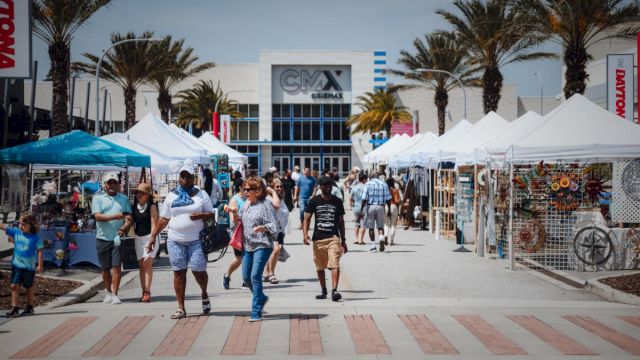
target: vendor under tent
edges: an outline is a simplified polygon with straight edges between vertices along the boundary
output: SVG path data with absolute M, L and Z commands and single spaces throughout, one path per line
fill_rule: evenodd
M 81 131 L 75 130 L 70 132 L 47 139 L 11 147 L 0 151 L 0 164 L 8 164 L 31 165 L 31 194 L 29 201 L 33 200 L 33 171 L 36 167 L 46 169 L 71 169 L 93 170 L 116 169 L 124 171 L 130 168 L 146 168 L 152 166 L 150 157 Z M 45 261 L 61 264 L 70 265 L 85 262 L 99 266 L 96 250 L 96 234 L 90 229 L 84 229 L 75 222 L 68 222 L 64 215 L 72 216 L 78 216 L 79 212 L 66 213 L 66 209 L 54 218 L 49 219 L 41 228 L 40 235 L 45 245 L 44 254 Z M 58 204 L 57 196 L 53 196 L 54 206 Z M 35 205 L 36 209 L 41 209 L 45 204 Z M 59 183 L 55 187 L 59 190 Z M 83 212 L 84 217 L 88 214 Z
M 162 153 L 158 151 L 160 149 L 153 149 L 128 139 L 127 135 L 120 133 L 113 133 L 111 134 L 102 136 L 101 138 L 128 149 L 150 156 L 152 165 L 152 171 L 155 173 L 162 174 L 173 173 L 170 165 L 175 162 L 184 160 L 177 157 L 173 157 L 166 153 Z
M 170 128 L 195 146 L 201 147 L 205 150 L 212 155 L 227 154 L 230 164 L 238 165 L 242 165 L 247 163 L 248 159 L 247 157 L 227 146 L 218 140 L 218 143 L 213 142 L 209 143 L 198 138 L 197 138 L 183 129 L 178 127 L 174 124 L 170 124 Z
M 382 153 L 391 149 L 395 146 L 397 142 L 404 141 L 410 137 L 406 134 L 399 135 L 397 134 L 390 138 L 384 143 L 364 156 L 363 162 L 367 164 L 374 164 L 378 162 L 378 158 Z
M 422 137 L 402 150 L 403 151 L 398 152 L 391 157 L 388 162 L 391 168 L 405 168 L 414 165 L 412 160 L 415 155 L 422 149 L 424 149 L 430 144 L 438 138 L 438 136 L 431 132 L 422 133 Z
M 472 153 L 476 148 L 489 139 L 502 132 L 507 128 L 509 122 L 491 110 L 480 120 L 476 122 L 470 130 L 456 139 L 456 140 L 441 148 L 440 153 L 440 161 L 456 162 L 456 166 L 463 165 L 462 156 L 458 157 L 458 154 Z
M 208 152 L 203 148 L 194 145 L 174 131 L 160 118 L 154 115 L 149 113 L 125 133 L 130 141 L 133 141 L 159 153 L 169 153 L 174 157 L 182 160 L 189 159 L 198 164 L 210 164 L 211 160 Z
M 544 117 L 544 121 L 527 135 L 514 140 L 514 144 L 507 153 L 507 159 L 515 162 L 549 160 L 600 160 L 640 157 L 640 126 L 602 108 L 579 94 L 575 94 L 551 113 Z

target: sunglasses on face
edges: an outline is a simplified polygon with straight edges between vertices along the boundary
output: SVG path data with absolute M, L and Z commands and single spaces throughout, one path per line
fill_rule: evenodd
M 115 180 L 110 180 L 106 183 L 109 185 L 116 185 L 119 183 Z

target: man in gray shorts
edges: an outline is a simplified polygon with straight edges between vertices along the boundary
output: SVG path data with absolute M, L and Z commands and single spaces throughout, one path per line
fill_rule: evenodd
M 384 251 L 384 238 L 385 216 L 384 206 L 390 204 L 391 196 L 389 189 L 386 183 L 380 179 L 377 172 L 372 172 L 369 180 L 366 184 L 363 192 L 361 209 L 362 209 L 361 217 L 364 216 L 365 220 L 364 226 L 369 229 L 369 235 L 371 243 L 370 251 L 375 252 L 377 251 L 375 240 L 375 234 L 374 229 L 378 229 L 380 244 L 380 252 Z

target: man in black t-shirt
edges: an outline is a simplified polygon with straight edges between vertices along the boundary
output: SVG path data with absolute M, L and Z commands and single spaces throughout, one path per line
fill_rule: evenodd
M 344 218 L 344 207 L 342 201 L 337 197 L 331 194 L 333 182 L 330 178 L 325 176 L 320 179 L 319 183 L 322 193 L 312 198 L 306 206 L 303 224 L 303 239 L 305 245 L 310 245 L 308 233 L 311 217 L 315 214 L 315 226 L 312 238 L 313 246 L 314 262 L 316 266 L 317 274 L 322 290 L 321 294 L 316 296 L 316 299 L 327 299 L 327 293 L 324 269 L 330 269 L 332 274 L 332 301 L 339 301 L 342 296 L 337 291 L 340 273 L 339 262 L 341 255 L 347 252 Z

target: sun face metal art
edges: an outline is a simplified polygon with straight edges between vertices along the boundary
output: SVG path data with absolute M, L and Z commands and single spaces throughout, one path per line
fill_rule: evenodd
M 596 226 L 588 226 L 579 230 L 575 235 L 573 245 L 575 254 L 579 260 L 588 265 L 599 265 L 605 263 L 611 255 L 613 251 L 613 245 L 611 239 L 605 230 Z
M 573 211 L 577 209 L 580 203 L 581 197 L 580 188 L 581 190 L 581 180 L 578 173 L 570 172 L 564 173 L 555 173 L 550 176 L 551 181 L 545 190 L 548 194 L 550 199 L 550 205 L 559 211 Z
M 534 220 L 524 226 L 517 234 L 516 243 L 525 251 L 531 253 L 535 253 L 539 251 L 544 245 L 546 240 L 546 231 L 544 227 L 541 222 L 537 220 Z
M 622 175 L 622 187 L 627 197 L 637 202 L 640 202 L 640 159 L 633 159 L 624 169 Z

